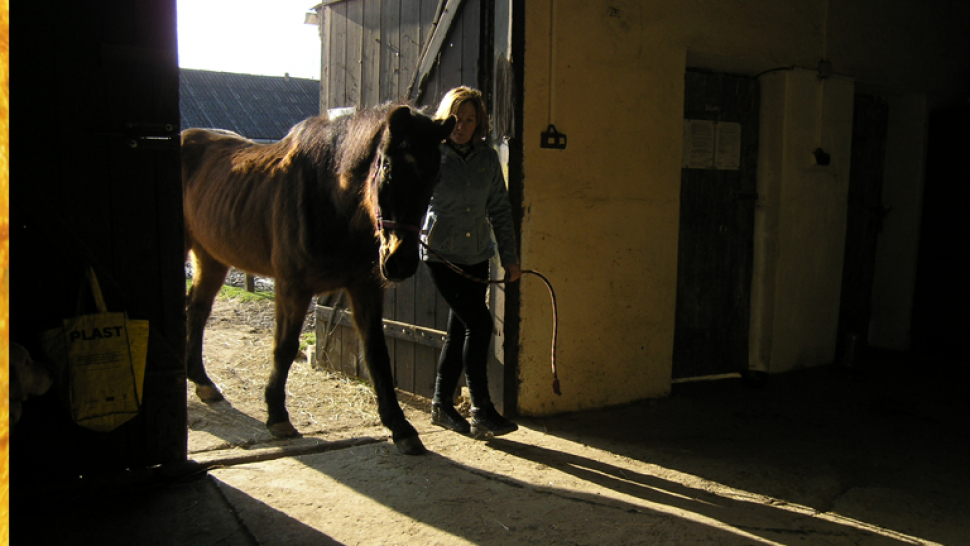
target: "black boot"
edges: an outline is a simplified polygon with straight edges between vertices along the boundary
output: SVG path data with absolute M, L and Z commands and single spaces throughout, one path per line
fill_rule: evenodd
M 470 425 L 454 407 L 453 405 L 441 404 L 433 403 L 431 413 L 431 423 L 453 431 L 465 434 L 469 433 L 470 429 Z
M 476 436 L 487 434 L 498 436 L 504 435 L 518 430 L 518 425 L 502 416 L 495 408 L 493 404 L 490 403 L 481 407 L 474 407 L 470 410 L 472 414 L 471 429 L 472 434 Z

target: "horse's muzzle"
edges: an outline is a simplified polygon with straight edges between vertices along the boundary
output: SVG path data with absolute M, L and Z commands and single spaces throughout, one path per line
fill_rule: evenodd
M 413 259 L 409 265 L 402 265 L 400 260 L 391 260 L 382 264 L 382 274 L 385 279 L 392 283 L 396 283 L 401 282 L 414 275 L 417 269 L 418 259 Z
M 400 282 L 415 275 L 419 262 L 419 257 L 417 241 L 416 237 L 407 236 L 401 239 L 396 233 L 382 241 L 381 252 L 381 273 L 386 280 L 393 283 Z

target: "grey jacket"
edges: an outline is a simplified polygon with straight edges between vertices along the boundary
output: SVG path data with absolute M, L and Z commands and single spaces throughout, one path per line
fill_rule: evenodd
M 496 152 L 488 146 L 478 144 L 464 160 L 450 145 L 441 144 L 442 161 L 438 183 L 433 193 L 424 227 L 426 242 L 435 252 L 450 261 L 460 264 L 475 264 L 490 259 L 495 252 L 491 236 L 494 231 L 502 266 L 519 263 L 516 254 L 510 204 L 501 165 Z M 423 249 L 423 259 L 429 261 L 441 261 Z

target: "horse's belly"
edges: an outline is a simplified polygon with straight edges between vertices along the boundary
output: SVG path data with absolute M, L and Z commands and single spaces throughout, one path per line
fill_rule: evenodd
M 200 247 L 219 262 L 253 274 L 269 277 L 276 277 L 272 264 L 272 244 L 270 234 L 264 223 L 258 215 L 248 219 L 238 218 L 226 211 L 210 210 L 203 212 L 186 203 L 185 216 L 193 247 Z
M 261 240 L 263 237 L 249 230 L 245 232 L 238 232 L 226 233 L 224 237 L 201 237 L 197 241 L 209 254 L 222 263 L 253 274 L 269 277 L 275 277 L 276 273 L 272 268 L 271 247 Z

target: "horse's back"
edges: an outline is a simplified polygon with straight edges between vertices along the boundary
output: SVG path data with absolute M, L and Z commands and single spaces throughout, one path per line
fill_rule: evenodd
M 195 175 L 206 161 L 211 161 L 214 154 L 223 155 L 229 152 L 253 146 L 254 142 L 234 132 L 220 129 L 204 129 L 192 128 L 181 132 L 181 157 L 183 177 L 183 188 L 190 184 Z
M 230 131 L 215 129 L 188 129 L 182 133 L 183 210 L 188 247 L 195 248 L 200 246 L 220 262 L 258 274 L 274 276 L 270 258 L 273 246 L 270 235 L 270 224 L 273 212 L 272 205 L 276 200 L 274 194 L 278 185 L 266 183 L 265 176 L 240 167 L 239 157 L 249 150 L 264 146 Z M 246 241 L 245 245 L 237 244 L 241 240 Z

